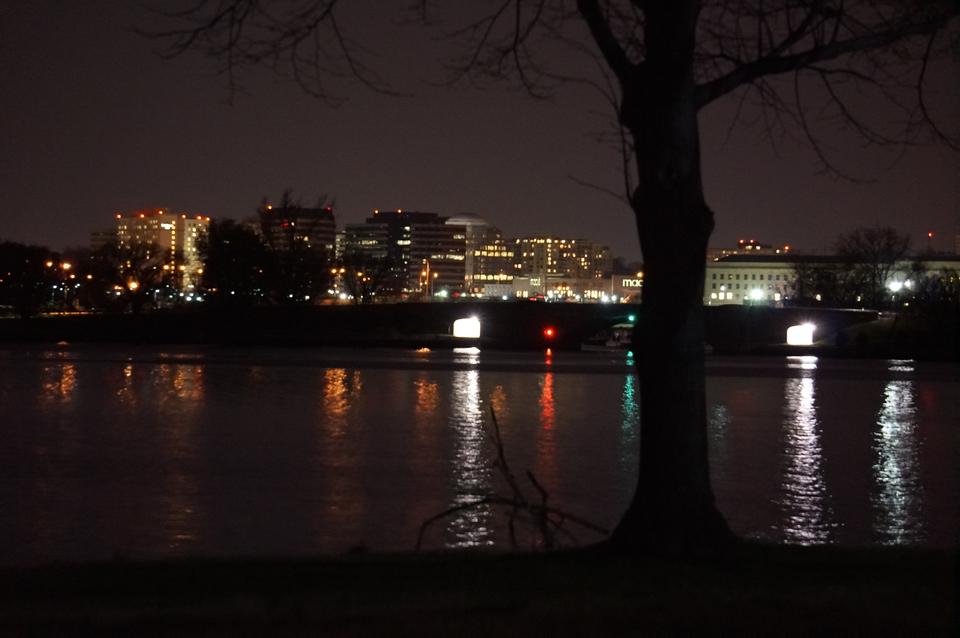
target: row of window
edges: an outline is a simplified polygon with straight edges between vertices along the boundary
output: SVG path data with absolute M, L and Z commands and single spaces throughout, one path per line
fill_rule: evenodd
M 740 284 L 730 284 L 728 288 L 739 290 L 740 288 Z M 766 288 L 769 290 L 773 290 L 774 288 L 773 284 L 767 284 Z M 712 289 L 717 289 L 717 284 L 711 284 Z M 763 286 L 755 286 L 751 289 L 761 289 Z M 744 289 L 749 289 L 749 284 L 744 284 Z M 725 286 L 721 285 L 721 289 L 725 289 Z
M 782 276 L 778 274 L 776 275 L 768 274 L 765 278 L 769 281 L 774 281 L 772 280 L 780 281 Z M 711 278 L 715 280 L 717 279 L 724 280 L 725 278 L 725 273 L 720 273 L 718 278 L 718 273 L 713 273 Z M 755 274 L 748 275 L 744 273 L 743 278 L 745 280 L 757 280 L 758 276 Z M 739 274 L 729 274 L 729 280 L 741 280 L 741 275 Z M 760 281 L 764 279 L 762 273 L 759 277 Z M 788 279 L 784 274 L 783 279 L 784 280 Z

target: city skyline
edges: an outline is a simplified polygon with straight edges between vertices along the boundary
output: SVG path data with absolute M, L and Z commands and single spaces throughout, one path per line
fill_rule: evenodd
M 414 97 L 381 95 L 356 86 L 339 109 L 328 107 L 266 73 L 249 74 L 231 106 L 225 79 L 211 74 L 212 64 L 196 55 L 164 62 L 151 51 L 157 44 L 134 33 L 132 27 L 149 25 L 151 16 L 125 3 L 105 1 L 84 8 L 42 1 L 4 9 L 5 42 L 0 50 L 0 69 L 10 85 L 0 102 L 9 137 L 0 167 L 0 188 L 6 203 L 4 239 L 46 244 L 57 249 L 87 243 L 89 231 L 99 228 L 115 211 L 157 206 L 237 219 L 252 215 L 263 195 L 275 199 L 289 186 L 308 204 L 322 193 L 336 200 L 341 223 L 359 222 L 381 205 L 446 214 L 475 213 L 515 235 L 583 236 L 609 245 L 614 255 L 639 259 L 634 220 L 626 205 L 582 181 L 616 191 L 621 180 L 616 150 L 593 138 L 611 122 L 605 103 L 590 90 L 567 85 L 548 103 L 504 87 L 442 89 L 431 85 L 442 72 L 438 49 L 418 40 L 417 29 L 374 23 L 364 34 L 389 45 L 371 60 L 400 90 Z M 960 203 L 957 156 L 938 146 L 914 147 L 888 172 L 891 156 L 845 145 L 837 150 L 844 166 L 878 182 L 863 185 L 817 175 L 813 152 L 798 142 L 783 142 L 775 154 L 758 128 L 739 130 L 725 143 L 727 127 L 737 102 L 733 99 L 706 110 L 701 120 L 707 200 L 718 214 L 712 245 L 730 245 L 745 236 L 813 251 L 825 251 L 839 233 L 861 225 L 890 225 L 913 236 L 915 248 L 926 244 L 926 231 L 936 231 L 934 249 L 952 249 Z M 956 65 L 935 69 L 931 91 L 952 89 Z M 941 94 L 933 104 L 948 120 L 960 107 L 957 95 Z

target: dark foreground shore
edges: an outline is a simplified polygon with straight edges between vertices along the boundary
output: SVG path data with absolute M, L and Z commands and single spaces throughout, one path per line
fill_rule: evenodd
M 0 635 L 215 635 L 276 635 L 595 636 L 683 633 L 790 635 L 958 635 L 957 552 L 944 550 L 803 548 L 748 545 L 729 558 L 713 561 L 612 557 L 581 552 L 537 555 L 460 553 L 369 555 L 299 560 L 195 561 L 66 565 L 1 569 Z

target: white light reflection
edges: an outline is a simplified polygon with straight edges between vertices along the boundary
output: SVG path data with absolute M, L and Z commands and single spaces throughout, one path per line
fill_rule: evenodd
M 888 369 L 892 372 L 914 372 L 914 359 L 892 359 L 888 361 Z
M 463 505 L 482 499 L 490 494 L 490 469 L 485 456 L 486 434 L 484 428 L 484 416 L 480 398 L 479 371 L 475 369 L 453 371 L 453 391 L 450 397 L 451 423 L 454 429 L 455 449 L 452 464 L 456 492 L 451 506 Z M 489 506 L 478 506 L 460 511 L 447 525 L 448 546 L 457 547 L 489 546 L 493 544 L 493 531 L 491 527 L 491 512 Z
M 803 356 L 787 356 L 787 368 L 789 369 L 812 370 L 816 370 L 818 358 L 815 356 L 805 355 Z
M 783 536 L 786 541 L 801 544 L 829 543 L 831 528 L 835 526 L 827 499 L 827 491 L 823 475 L 823 455 L 820 437 L 820 425 L 817 414 L 815 379 L 808 373 L 802 373 L 802 377 L 787 379 L 785 383 L 785 424 L 784 451 L 787 463 L 782 480 Z M 804 371 L 816 368 L 815 357 L 813 361 L 801 361 L 799 367 Z
M 922 508 L 923 492 L 919 474 L 919 442 L 916 431 L 916 404 L 913 380 L 892 380 L 887 383 L 884 393 L 884 401 L 877 418 L 877 428 L 873 437 L 875 460 L 873 467 L 874 477 L 878 491 L 872 499 L 877 515 L 874 529 L 884 544 L 918 543 L 924 537 L 923 520 L 920 514 Z M 894 370 L 897 366 L 891 365 L 889 370 Z

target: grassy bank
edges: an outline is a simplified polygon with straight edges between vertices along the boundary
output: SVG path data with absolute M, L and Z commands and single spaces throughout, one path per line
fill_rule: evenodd
M 74 635 L 87 632 L 122 635 L 537 635 L 635 635 L 639 633 L 688 632 L 771 634 L 957 635 L 957 557 L 956 552 L 894 549 L 851 550 L 748 545 L 726 560 L 708 562 L 653 558 L 618 558 L 580 553 L 536 555 L 455 553 L 404 555 L 366 555 L 308 560 L 205 561 L 94 564 L 1 570 L 0 632 L 4 635 Z

